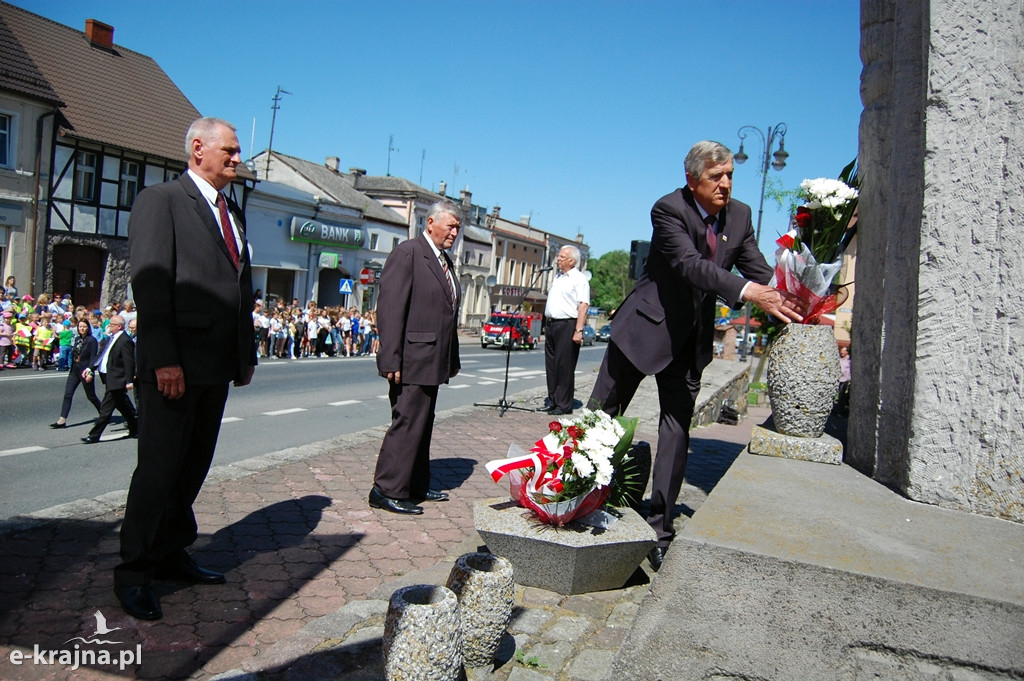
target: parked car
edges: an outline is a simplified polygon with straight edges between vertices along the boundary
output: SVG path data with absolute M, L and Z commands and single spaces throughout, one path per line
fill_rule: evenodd
M 609 342 L 611 335 L 611 324 L 606 324 L 596 331 L 596 340 L 600 342 Z
M 582 338 L 582 346 L 591 346 L 595 342 L 596 333 L 593 328 L 588 325 L 583 327 Z

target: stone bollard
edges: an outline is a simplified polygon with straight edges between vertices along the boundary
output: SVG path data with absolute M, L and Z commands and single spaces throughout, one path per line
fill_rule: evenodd
M 462 627 L 464 665 L 469 668 L 491 665 L 511 617 L 514 600 L 513 567 L 507 559 L 487 553 L 468 553 L 459 557 L 454 565 L 446 584 L 458 597 Z
M 390 600 L 382 643 L 385 677 L 387 681 L 457 681 L 462 670 L 462 634 L 458 600 L 454 592 L 447 588 L 428 585 L 415 585 L 396 590 Z

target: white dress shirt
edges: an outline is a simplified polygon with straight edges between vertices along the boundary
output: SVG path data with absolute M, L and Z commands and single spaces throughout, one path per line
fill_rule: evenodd
M 590 290 L 589 283 L 584 274 L 574 267 L 564 273 L 559 272 L 553 281 L 549 290 L 544 314 L 551 319 L 577 319 L 579 314 L 579 307 L 580 303 L 590 304 Z

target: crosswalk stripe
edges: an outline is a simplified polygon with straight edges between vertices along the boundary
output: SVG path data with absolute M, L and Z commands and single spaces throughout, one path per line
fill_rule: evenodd
M 354 404 L 358 404 L 361 403 L 361 400 L 345 400 L 341 401 L 329 403 L 329 406 L 346 406 Z
M 26 446 L 26 447 L 4 450 L 0 450 L 0 457 L 22 454 L 40 451 L 46 451 L 47 447 L 37 446 Z

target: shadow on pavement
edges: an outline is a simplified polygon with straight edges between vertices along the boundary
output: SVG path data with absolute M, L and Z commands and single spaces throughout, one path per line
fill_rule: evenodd
M 116 665 L 94 666 L 95 670 L 128 678 L 180 679 L 189 677 L 316 577 L 331 563 L 361 541 L 362 534 L 313 535 L 330 498 L 310 494 L 302 498 L 279 502 L 252 512 L 211 535 L 201 536 L 190 550 L 200 565 L 227 573 L 227 585 L 191 586 L 167 582 L 155 582 L 165 616 L 158 622 L 140 622 L 123 614 L 112 592 L 112 571 L 118 560 L 118 530 L 121 512 L 108 514 L 99 520 L 54 522 L 4 536 L 3 559 L 0 571 L 0 646 L 4 651 L 3 667 L 10 665 L 6 652 L 14 647 L 30 651 L 36 646 L 43 650 L 106 649 L 116 659 L 120 652 L 141 646 L 142 662 L 119 670 Z M 4 669 L 3 678 L 14 678 L 6 672 L 25 673 L 26 678 L 65 678 L 71 667 L 58 664 L 32 667 L 30 660 L 20 669 Z M 110 632 L 102 636 L 95 611 L 100 611 Z M 116 642 L 87 644 L 71 641 L 79 636 L 85 639 Z

